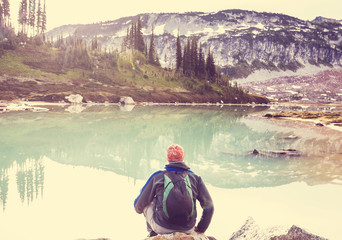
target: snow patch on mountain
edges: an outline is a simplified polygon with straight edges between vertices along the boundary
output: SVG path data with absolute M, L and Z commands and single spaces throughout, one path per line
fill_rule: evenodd
M 156 35 L 160 35 L 164 34 L 164 29 L 166 24 L 162 24 L 157 26 L 154 28 L 154 34 Z
M 268 81 L 271 79 L 273 79 L 281 77 L 302 76 L 310 76 L 326 70 L 330 70 L 331 68 L 332 67 L 324 66 L 319 66 L 308 64 L 307 64 L 302 68 L 301 68 L 296 71 L 287 70 L 283 71 L 270 71 L 262 69 L 263 70 L 258 70 L 248 76 L 248 77 L 244 78 L 234 79 L 233 82 L 238 82 L 236 83 L 243 84 L 253 82 L 260 82 L 260 83 Z

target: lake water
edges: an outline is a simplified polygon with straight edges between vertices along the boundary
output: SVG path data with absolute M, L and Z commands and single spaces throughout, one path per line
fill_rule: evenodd
M 296 225 L 330 239 L 342 239 L 342 231 L 340 226 L 342 207 L 342 135 L 340 131 L 317 127 L 311 123 L 267 120 L 260 116 L 270 111 L 280 111 L 261 106 L 137 106 L 131 111 L 114 106 L 94 106 L 85 108 L 80 112 L 59 108 L 46 112 L 38 113 L 26 112 L 0 114 L 0 239 L 60 239 L 90 239 L 104 237 L 115 239 L 143 239 L 147 234 L 143 217 L 134 212 L 133 202 L 148 177 L 166 164 L 166 148 L 174 142 L 185 148 L 185 161 L 193 171 L 202 176 L 215 202 L 215 214 L 207 233 L 221 239 L 228 239 L 251 215 L 262 228 L 278 225 Z M 285 149 L 296 150 L 296 157 L 271 153 Z M 257 155 L 250 154 L 255 148 L 262 154 Z

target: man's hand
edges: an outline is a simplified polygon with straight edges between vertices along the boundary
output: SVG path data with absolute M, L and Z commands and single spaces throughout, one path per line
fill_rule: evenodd
M 200 234 L 204 234 L 204 232 L 199 232 L 197 226 L 195 226 L 194 231 Z
M 196 236 L 196 239 L 203 240 L 210 240 L 212 239 L 217 240 L 214 238 L 208 237 L 203 233 L 198 231 L 198 229 L 196 225 L 194 229 L 195 233 L 192 235 Z

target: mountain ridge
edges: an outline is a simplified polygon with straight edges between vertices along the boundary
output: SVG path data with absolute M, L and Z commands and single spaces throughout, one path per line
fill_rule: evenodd
M 78 33 L 89 42 L 96 36 L 104 49 L 120 49 L 122 41 L 127 33 L 127 29 L 140 16 L 142 24 L 142 31 L 146 42 L 149 42 L 152 26 L 154 26 L 155 44 L 162 67 L 175 67 L 176 38 L 179 33 L 183 47 L 188 38 L 196 37 L 206 52 L 210 48 L 214 55 L 216 64 L 222 68 L 223 72 L 227 72 L 231 79 L 244 78 L 259 69 L 265 69 L 271 71 L 290 70 L 294 71 L 308 64 L 314 65 L 337 66 L 342 66 L 342 26 L 341 22 L 321 21 L 305 21 L 298 18 L 283 14 L 251 11 L 235 9 L 209 13 L 199 12 L 177 13 L 146 13 L 99 23 L 78 25 L 68 25 L 53 29 L 47 33 L 48 38 L 56 38 L 61 35 Z

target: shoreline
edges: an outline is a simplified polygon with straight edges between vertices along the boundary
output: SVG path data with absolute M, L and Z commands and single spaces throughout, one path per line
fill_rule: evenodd
M 214 103 L 210 102 L 203 103 L 191 102 L 149 102 L 137 102 L 130 104 L 123 104 L 119 102 L 115 103 L 108 103 L 110 102 L 100 103 L 93 102 L 85 103 L 55 102 L 33 101 L 25 101 L 21 100 L 13 101 L 4 101 L 0 100 L 0 112 L 20 111 L 33 110 L 43 106 L 49 111 L 48 107 L 53 107 L 82 106 L 96 106 L 94 105 L 103 106 L 128 106 L 132 107 L 137 106 L 270 106 L 270 104 L 240 103 L 228 103 L 218 102 Z
M 221 107 L 226 106 L 237 106 L 266 107 L 274 108 L 279 107 L 301 107 L 304 111 L 290 111 L 284 112 L 279 109 L 274 113 L 266 113 L 263 117 L 279 120 L 295 121 L 310 122 L 318 125 L 322 124 L 324 126 L 337 131 L 342 131 L 342 104 L 304 103 L 276 102 L 272 102 L 268 104 L 244 103 L 228 103 L 218 102 L 214 103 L 206 102 L 208 103 L 171 102 L 167 103 L 149 102 L 135 102 L 130 104 L 114 103 L 97 103 L 93 102 L 85 103 L 55 102 L 33 101 L 26 101 L 22 100 L 12 101 L 8 101 L 0 100 L 0 113 L 16 112 L 21 111 L 44 112 L 49 111 L 55 107 L 67 108 L 68 107 L 84 109 L 84 107 L 97 106 L 114 106 L 123 107 L 127 111 L 131 111 L 136 106 L 217 106 Z M 306 111 L 304 110 L 310 107 L 324 108 L 327 107 L 337 111 L 333 113 L 338 113 L 339 122 L 335 123 L 330 121 L 334 119 L 327 120 L 324 115 L 331 112 L 329 111 L 318 110 L 316 111 Z M 320 116 L 309 118 L 299 117 L 305 114 L 323 114 Z M 337 109 L 341 107 L 341 111 Z
M 268 113 L 262 116 L 268 119 L 282 120 L 293 121 L 297 121 L 313 123 L 318 127 L 326 127 L 330 128 L 334 130 L 342 131 L 342 111 L 338 110 L 339 111 L 302 111 L 304 112 L 296 111 L 292 111 L 276 113 Z
M 313 107 L 321 107 L 342 108 L 342 104 L 336 103 L 305 103 L 281 102 L 259 103 L 224 103 L 223 101 L 219 102 L 179 102 L 175 101 L 171 102 L 148 102 L 144 101 L 142 102 L 135 102 L 132 104 L 125 104 L 128 105 L 162 105 L 160 106 L 167 105 L 193 105 L 198 106 L 205 105 L 216 106 L 214 105 L 243 106 L 269 106 L 292 107 L 300 107 L 304 108 Z M 12 104 L 25 104 L 31 106 L 65 106 L 74 104 L 89 105 L 124 105 L 119 102 L 84 102 L 80 103 L 64 102 L 58 102 L 38 101 L 16 100 L 9 101 L 7 100 L 0 100 L 0 107 Z
M 303 119 L 299 118 L 283 117 L 285 118 L 280 118 L 282 119 L 290 121 L 299 121 L 304 122 L 313 123 L 317 125 L 317 124 L 321 124 L 321 122 L 317 119 Z M 326 127 L 331 129 L 334 130 L 341 131 L 342 133 L 342 126 L 340 126 L 329 124 L 323 124 L 325 125 L 321 127 Z

